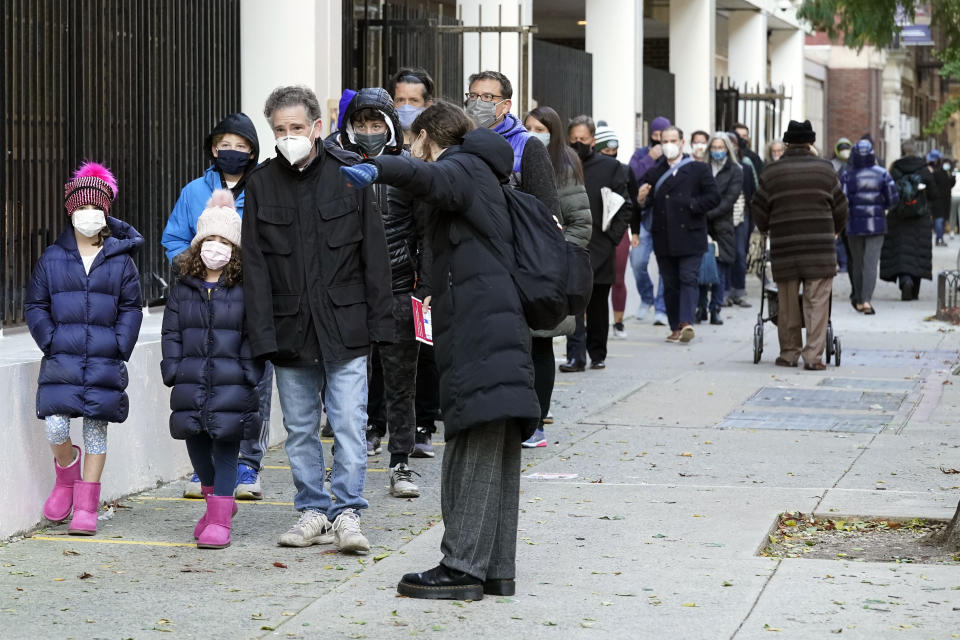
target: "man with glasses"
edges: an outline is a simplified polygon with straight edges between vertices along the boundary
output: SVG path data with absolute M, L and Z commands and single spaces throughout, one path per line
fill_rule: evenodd
M 259 144 L 256 129 L 250 118 L 241 112 L 227 115 L 206 137 L 203 144 L 204 151 L 212 161 L 202 176 L 190 182 L 183 188 L 165 227 L 161 240 L 169 260 L 175 264 L 175 257 L 189 247 L 196 232 L 197 221 L 215 189 L 229 188 L 234 195 L 236 212 L 243 216 L 244 194 L 247 178 L 258 162 Z M 241 441 L 237 483 L 235 494 L 238 499 L 261 500 L 263 496 L 260 477 L 263 455 L 269 444 L 271 403 L 273 383 L 273 366 L 266 362 L 265 374 L 258 385 L 262 423 L 259 438 Z M 184 493 L 185 497 L 202 498 L 202 491 L 198 476 L 194 474 Z
M 469 90 L 465 95 L 465 111 L 478 127 L 492 129 L 503 136 L 510 144 L 514 153 L 514 163 L 510 186 L 536 197 L 556 215 L 560 216 L 560 204 L 552 165 L 546 147 L 537 139 L 531 136 L 517 117 L 511 113 L 513 88 L 509 80 L 505 75 L 495 71 L 484 71 L 469 76 Z

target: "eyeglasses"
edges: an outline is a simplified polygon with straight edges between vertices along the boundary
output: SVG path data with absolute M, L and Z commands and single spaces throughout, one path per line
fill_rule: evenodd
M 474 101 L 479 100 L 490 103 L 494 102 L 498 99 L 504 98 L 502 96 L 489 93 L 478 94 L 476 93 L 468 92 L 464 94 L 467 101 Z

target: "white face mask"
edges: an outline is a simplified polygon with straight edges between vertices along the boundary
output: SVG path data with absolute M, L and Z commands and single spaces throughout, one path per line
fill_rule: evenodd
M 681 150 L 679 144 L 671 142 L 661 144 L 664 156 L 669 160 L 672 160 L 676 158 L 680 155 Z
M 551 134 L 548 132 L 532 132 L 531 130 L 530 135 L 540 140 L 542 144 L 546 147 L 549 145 Z
M 104 211 L 93 209 L 77 209 L 71 216 L 73 227 L 80 233 L 86 237 L 94 237 L 106 226 L 105 215 Z
M 229 262 L 232 256 L 232 247 L 224 244 L 218 241 L 210 240 L 202 242 L 200 253 L 201 258 L 206 267 L 212 271 L 218 271 L 224 268 Z
M 275 139 L 276 145 L 281 154 L 286 158 L 291 165 L 296 165 L 308 157 L 314 145 L 314 141 L 310 137 L 295 135 L 289 135 Z M 316 122 L 311 125 L 311 132 Z
M 706 154 L 707 144 L 705 143 L 692 143 L 692 148 L 693 154 L 698 157 L 702 157 Z

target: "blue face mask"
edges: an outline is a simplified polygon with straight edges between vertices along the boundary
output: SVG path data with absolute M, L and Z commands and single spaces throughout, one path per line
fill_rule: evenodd
M 549 145 L 551 133 L 547 132 L 529 132 L 531 136 L 536 138 L 546 147 Z
M 727 156 L 727 151 L 725 150 L 719 151 L 711 150 L 710 155 L 713 160 L 719 162 L 725 160 Z
M 215 160 L 215 164 L 224 174 L 231 175 L 239 175 L 243 173 L 247 165 L 250 161 L 249 153 L 241 151 L 229 149 L 218 150 Z
M 419 114 L 423 112 L 426 108 L 422 107 L 416 107 L 408 104 L 404 104 L 396 109 L 403 130 L 408 131 Z

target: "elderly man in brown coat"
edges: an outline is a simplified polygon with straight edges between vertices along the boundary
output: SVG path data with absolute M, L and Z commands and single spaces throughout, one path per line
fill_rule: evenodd
M 802 123 L 791 121 L 783 138 L 788 147 L 779 162 L 769 164 L 760 175 L 758 189 L 751 202 L 751 210 L 758 229 L 770 233 L 772 276 L 778 287 L 779 310 L 777 323 L 781 354 L 776 360 L 777 366 L 796 367 L 802 352 L 805 370 L 824 370 L 822 357 L 826 344 L 826 336 L 833 277 L 837 270 L 835 239 L 847 222 L 848 204 L 830 161 L 816 157 L 810 146 L 816 138 L 809 120 Z M 801 328 L 805 324 L 807 330 L 805 347 L 802 342 Z M 802 283 L 802 314 L 799 298 Z

